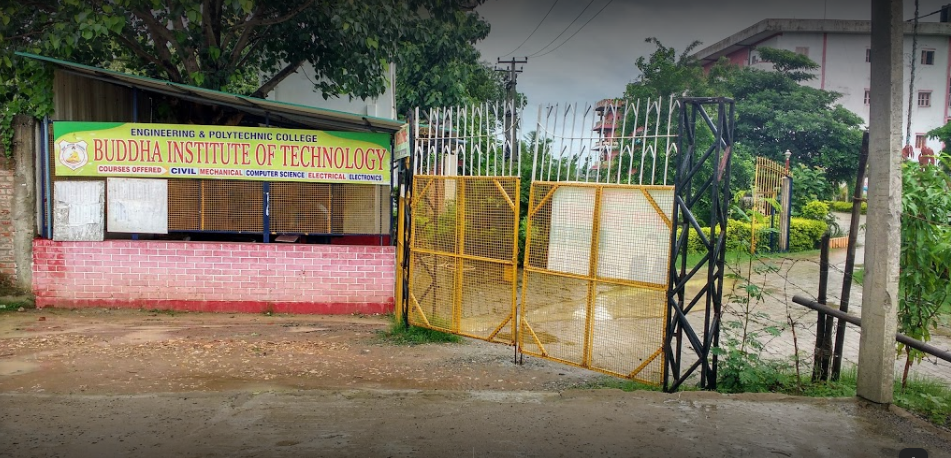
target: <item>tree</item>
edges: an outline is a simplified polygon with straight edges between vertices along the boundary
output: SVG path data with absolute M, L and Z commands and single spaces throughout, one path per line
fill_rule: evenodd
M 773 64 L 775 71 L 761 70 L 749 67 L 739 68 L 720 62 L 722 85 L 737 102 L 737 115 L 735 139 L 748 147 L 758 156 L 763 156 L 782 162 L 785 150 L 791 151 L 795 161 L 809 167 L 823 167 L 830 181 L 834 183 L 848 180 L 855 176 L 862 133 L 860 129 L 862 119 L 835 102 L 842 94 L 810 87 L 800 84 L 814 77 L 809 71 L 818 66 L 806 57 L 790 51 L 765 48 L 759 48 L 760 57 Z
M 48 100 L 27 100 L 17 93 L 17 88 L 35 87 L 39 66 L 13 57 L 13 51 L 25 51 L 74 60 L 84 64 L 109 67 L 184 84 L 263 97 L 306 62 L 314 66 L 315 88 L 328 96 L 347 95 L 364 99 L 383 93 L 390 63 L 395 61 L 403 37 L 424 38 L 425 29 L 417 26 L 420 22 L 445 20 L 461 9 L 472 9 L 483 0 L 270 0 L 113 0 L 25 0 L 0 6 L 0 78 L 4 83 L 0 93 L 1 117 L 17 111 L 43 116 L 51 110 Z M 212 113 L 198 113 L 204 123 L 236 123 L 239 119 L 221 109 Z
M 898 331 L 913 338 L 927 342 L 931 336 L 930 331 L 951 314 L 951 270 L 947 261 L 951 256 L 951 178 L 937 165 L 921 165 L 908 161 L 903 164 L 900 271 L 899 278 Z M 906 362 L 902 377 L 903 387 L 907 382 L 909 369 L 913 363 L 922 359 L 923 353 L 905 346 Z M 939 155 L 939 162 L 946 168 L 951 157 Z
M 690 44 L 678 55 L 674 48 L 664 46 L 656 37 L 650 37 L 644 41 L 655 45 L 656 49 L 649 57 L 639 56 L 634 63 L 640 74 L 637 81 L 628 84 L 625 91 L 625 97 L 630 99 L 665 98 L 671 95 L 700 95 L 706 92 L 707 86 L 707 81 L 702 68 L 689 54 L 702 43 L 696 40 Z
M 476 12 L 456 11 L 444 18 L 431 18 L 420 21 L 409 38 L 405 39 L 399 53 L 399 64 L 397 68 L 397 101 L 398 113 L 405 114 L 417 107 L 424 110 L 434 107 L 469 106 L 489 102 L 503 102 L 506 97 L 505 85 L 501 74 L 480 61 L 481 55 L 474 44 L 487 37 L 491 27 Z

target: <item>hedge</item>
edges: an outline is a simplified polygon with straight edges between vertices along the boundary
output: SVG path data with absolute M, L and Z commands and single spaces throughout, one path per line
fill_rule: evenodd
M 830 201 L 826 202 L 829 206 L 830 210 L 834 212 L 851 213 L 853 206 L 852 202 L 838 201 Z M 867 211 L 867 203 L 862 201 L 860 209 L 860 214 L 865 215 Z
M 826 222 L 801 218 L 792 218 L 790 226 L 789 252 L 808 250 L 818 248 L 822 236 L 828 228 Z M 726 243 L 728 251 L 749 250 L 752 230 L 750 223 L 736 220 L 729 220 L 727 227 L 727 239 Z M 758 251 L 768 251 L 770 230 L 766 225 L 758 225 L 757 230 L 757 239 Z M 698 253 L 703 251 L 703 246 L 695 230 L 691 230 L 688 237 L 688 253 Z M 710 228 L 702 228 L 705 235 L 709 238 Z

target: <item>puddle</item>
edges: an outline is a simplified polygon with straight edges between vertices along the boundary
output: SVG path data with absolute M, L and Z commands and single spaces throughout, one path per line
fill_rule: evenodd
M 36 363 L 32 363 L 18 360 L 2 360 L 0 363 L 0 376 L 10 376 L 21 375 L 39 370 L 40 365 Z

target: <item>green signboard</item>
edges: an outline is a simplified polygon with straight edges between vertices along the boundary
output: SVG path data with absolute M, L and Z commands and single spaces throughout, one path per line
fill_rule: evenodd
M 55 172 L 57 176 L 114 177 L 140 177 L 355 183 L 389 185 L 391 164 L 390 135 L 383 133 L 361 133 L 217 126 L 130 123 L 56 122 L 54 126 L 55 144 Z

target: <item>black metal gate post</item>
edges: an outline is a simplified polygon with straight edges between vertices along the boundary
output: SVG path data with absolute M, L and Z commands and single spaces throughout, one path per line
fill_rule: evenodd
M 723 282 L 725 270 L 726 233 L 731 197 L 729 183 L 735 112 L 735 103 L 731 98 L 717 97 L 713 98 L 681 98 L 678 132 L 678 163 L 675 182 L 675 191 L 670 248 L 671 252 L 667 297 L 668 309 L 665 326 L 664 349 L 666 357 L 663 376 L 665 392 L 675 391 L 699 369 L 699 386 L 703 389 L 716 389 L 717 377 L 717 353 L 722 307 Z M 695 262 L 688 262 L 688 240 L 692 230 L 703 245 L 702 258 Z M 704 305 L 703 328 L 697 330 L 686 317 L 702 300 Z M 703 271 L 706 275 L 706 284 L 694 295 L 688 297 L 687 283 Z M 707 215 L 700 215 L 701 201 L 708 197 L 709 211 Z M 710 228 L 709 238 L 700 228 L 705 225 Z M 684 337 L 689 345 L 689 351 L 683 352 Z

